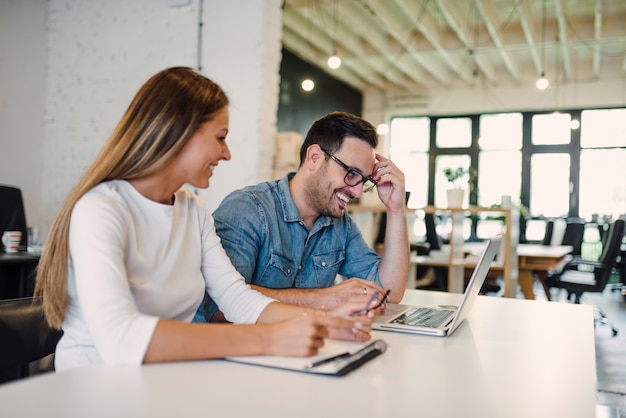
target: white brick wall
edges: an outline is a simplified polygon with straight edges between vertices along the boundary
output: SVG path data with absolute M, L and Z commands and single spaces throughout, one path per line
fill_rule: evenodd
M 198 41 L 200 0 L 50 0 L 48 20 L 48 62 L 44 133 L 44 170 L 43 198 L 45 218 L 43 226 L 46 230 L 63 199 L 105 141 L 139 87 L 149 76 L 168 66 L 181 65 L 196 67 L 200 59 L 203 72 L 223 87 L 231 99 L 230 133 L 228 141 L 233 157 L 232 161 L 220 164 L 209 190 L 200 193 L 212 211 L 228 192 L 238 187 L 265 179 L 271 171 L 278 91 L 278 74 L 280 55 L 280 0 L 203 0 L 201 57 L 198 56 Z

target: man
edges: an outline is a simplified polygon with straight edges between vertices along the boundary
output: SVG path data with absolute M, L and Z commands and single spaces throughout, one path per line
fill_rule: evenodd
M 376 291 L 380 300 L 386 289 L 390 289 L 389 302 L 399 302 L 403 297 L 408 274 L 409 248 L 405 209 L 405 176 L 394 163 L 375 152 L 378 140 L 375 128 L 363 119 L 348 113 L 333 112 L 315 121 L 307 134 L 300 151 L 300 167 L 296 173 L 290 173 L 281 179 L 244 188 L 228 195 L 213 214 L 217 233 L 225 250 L 236 268 L 253 288 L 280 301 L 304 306 L 329 309 L 351 300 L 367 304 Z M 386 209 L 387 220 L 382 258 L 366 244 L 358 228 L 344 208 L 350 201 L 375 188 Z M 214 302 L 207 295 L 202 308 L 206 320 L 218 321 L 223 319 Z M 349 278 L 335 285 L 337 275 Z

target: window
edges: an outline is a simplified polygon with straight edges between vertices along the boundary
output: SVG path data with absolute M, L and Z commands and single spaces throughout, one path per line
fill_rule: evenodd
M 571 130 L 570 124 L 571 122 L 571 115 L 568 113 L 552 113 L 550 114 L 534 115 L 532 119 L 533 128 L 532 131 L 532 143 L 537 145 L 570 144 Z
M 590 219 L 594 213 L 603 216 L 608 215 L 612 217 L 616 217 L 626 212 L 626 188 L 623 183 L 626 178 L 626 126 L 624 122 L 626 118 L 626 109 L 603 109 L 599 110 L 586 110 L 582 112 L 581 121 L 580 185 L 580 216 Z
M 570 156 L 567 154 L 558 154 L 546 153 L 544 154 L 534 154 L 531 158 L 531 181 L 530 188 L 531 192 L 530 197 L 530 213 L 534 216 L 542 215 L 546 217 L 558 217 L 567 216 L 569 212 L 569 203 L 570 183 L 569 179 L 570 167 Z
M 437 128 L 436 143 L 438 147 L 445 148 L 454 148 L 471 147 L 471 119 L 465 117 L 463 118 L 443 118 L 437 120 Z
M 595 213 L 600 217 L 615 217 L 626 213 L 626 188 L 623 184 L 626 174 L 626 109 L 591 109 L 587 110 L 567 110 L 551 113 L 522 112 L 446 117 L 402 117 L 393 119 L 390 140 L 390 156 L 405 173 L 407 188 L 411 193 L 409 207 L 418 208 L 430 205 L 442 207 L 447 205 L 446 190 L 450 187 L 443 173 L 444 168 L 477 168 L 478 180 L 476 192 L 468 197 L 466 192 L 464 205 L 473 204 L 488 206 L 500 203 L 503 195 L 510 195 L 514 205 L 520 203 L 527 206 L 532 219 L 527 220 L 527 239 L 539 239 L 544 227 L 545 217 L 580 216 L 590 220 Z M 478 234 L 487 233 L 488 224 L 472 226 L 480 230 Z
M 511 195 L 513 202 L 519 202 L 521 189 L 522 135 L 523 118 L 521 113 L 507 113 L 503 114 L 485 115 L 480 116 L 480 132 L 479 145 L 480 149 L 479 160 L 480 177 L 478 182 L 479 198 L 479 203 L 482 207 L 500 203 L 503 195 Z
M 428 159 L 430 128 L 430 118 L 392 118 L 390 129 L 391 138 L 390 157 L 394 162 L 405 174 L 405 185 L 406 191 L 410 192 L 408 207 L 413 208 L 423 207 L 427 205 L 429 163 Z
M 451 186 L 448 182 L 443 172 L 445 168 L 449 168 L 456 169 L 457 167 L 461 167 L 466 170 L 469 170 L 470 166 L 470 155 L 441 155 L 436 157 L 435 162 L 435 206 L 440 207 L 447 207 L 447 191 Z M 469 201 L 469 195 L 466 191 L 464 198 L 463 206 L 466 207 Z

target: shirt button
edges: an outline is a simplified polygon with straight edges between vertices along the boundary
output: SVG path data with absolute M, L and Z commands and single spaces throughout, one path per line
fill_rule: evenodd
M 323 262 L 321 263 L 322 267 L 326 267 L 326 262 Z
M 288 274 L 291 274 L 291 270 L 289 268 L 287 271 Z
M 302 268 L 301 264 L 299 267 L 298 265 L 298 270 L 301 270 Z

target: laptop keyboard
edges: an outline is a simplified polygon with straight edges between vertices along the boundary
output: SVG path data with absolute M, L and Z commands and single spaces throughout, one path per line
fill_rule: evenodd
M 406 325 L 431 327 L 435 328 L 446 322 L 446 320 L 455 312 L 448 310 L 437 309 L 421 307 L 419 308 L 412 308 L 391 322 Z

